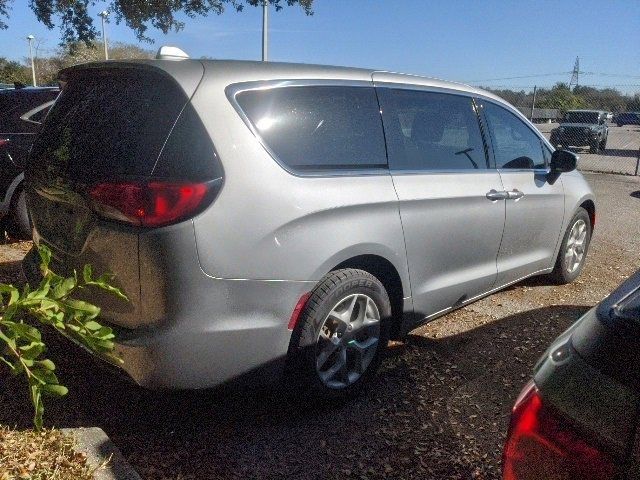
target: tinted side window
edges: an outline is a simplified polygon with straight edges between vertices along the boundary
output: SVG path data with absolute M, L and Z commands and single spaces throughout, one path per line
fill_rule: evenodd
M 194 181 L 200 181 L 218 178 L 223 175 L 222 167 L 219 161 L 218 156 L 211 139 L 194 107 L 189 103 L 185 107 L 169 136 L 151 176 L 156 177 L 179 179 L 188 179 Z
M 398 89 L 379 88 L 379 94 L 383 115 L 390 167 L 396 170 L 420 170 L 487 169 L 487 164 L 484 146 L 476 112 L 471 98 L 458 95 Z
M 497 168 L 511 169 L 524 169 L 545 168 L 545 162 L 542 149 L 542 143 L 529 127 L 512 113 L 505 109 L 485 101 L 484 110 L 493 144 L 493 149 Z
M 292 169 L 304 171 L 338 169 L 387 168 L 383 134 L 378 105 L 374 89 L 368 87 L 296 86 L 240 92 L 236 97 L 239 104 L 263 140 L 279 160 Z

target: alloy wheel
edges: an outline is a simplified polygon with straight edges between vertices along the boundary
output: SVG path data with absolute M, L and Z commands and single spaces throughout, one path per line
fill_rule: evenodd
M 587 236 L 587 226 L 584 220 L 580 219 L 573 225 L 568 238 L 564 257 L 566 272 L 572 273 L 579 268 L 583 260 L 586 248 Z
M 375 357 L 380 339 L 380 314 L 376 303 L 368 296 L 364 294 L 354 294 L 346 297 L 338 302 L 324 320 L 316 344 L 316 371 L 323 384 L 331 389 L 340 389 L 345 388 L 354 383 L 363 375 Z

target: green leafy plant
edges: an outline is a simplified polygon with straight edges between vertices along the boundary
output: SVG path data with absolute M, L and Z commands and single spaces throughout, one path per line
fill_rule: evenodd
M 24 375 L 28 381 L 32 401 L 35 412 L 34 425 L 37 430 L 42 429 L 44 408 L 42 395 L 64 396 L 69 391 L 59 381 L 55 373 L 55 364 L 45 356 L 46 348 L 38 326 L 47 325 L 54 328 L 94 353 L 113 363 L 122 363 L 114 350 L 112 329 L 99 323 L 100 308 L 76 297 L 82 290 L 95 289 L 106 291 L 126 301 L 126 295 L 111 284 L 113 276 L 107 273 L 95 278 L 91 266 L 85 265 L 80 278 L 74 270 L 73 276 L 62 277 L 50 270 L 51 250 L 41 245 L 38 250 L 41 260 L 42 279 L 37 288 L 31 289 L 28 284 L 21 290 L 11 285 L 0 284 L 0 363 L 4 363 L 14 375 Z

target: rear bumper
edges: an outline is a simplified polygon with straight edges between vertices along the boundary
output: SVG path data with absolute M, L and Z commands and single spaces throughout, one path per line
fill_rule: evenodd
M 193 295 L 193 309 L 167 322 L 168 327 L 152 328 L 121 333 L 116 349 L 124 361 L 123 369 L 139 384 L 148 388 L 169 388 L 190 389 L 211 387 L 275 364 L 282 365 L 287 355 L 291 334 L 287 327 L 288 320 L 300 296 L 312 287 L 306 282 L 281 282 L 209 279 L 210 287 L 207 297 Z
M 287 326 L 291 313 L 301 295 L 313 287 L 314 282 L 231 280 L 212 279 L 199 273 L 198 281 L 192 282 L 188 291 L 177 292 L 181 297 L 181 308 L 173 310 L 172 316 L 155 325 L 129 329 L 116 327 L 116 350 L 124 362 L 120 367 L 139 385 L 152 389 L 195 389 L 212 387 L 244 375 L 259 371 L 277 372 L 286 359 L 291 333 Z M 29 281 L 38 281 L 37 254 L 32 251 L 23 261 L 23 269 Z

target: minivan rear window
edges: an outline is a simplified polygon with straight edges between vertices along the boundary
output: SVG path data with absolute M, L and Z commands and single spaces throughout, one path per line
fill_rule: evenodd
M 245 91 L 237 94 L 236 99 L 257 133 L 278 161 L 295 171 L 357 170 L 387 168 L 383 131 L 376 95 L 373 87 L 329 86 L 291 86 L 277 88 Z
M 188 100 L 182 90 L 171 78 L 159 73 L 136 68 L 113 68 L 96 70 L 89 69 L 71 74 L 61 94 L 48 116 L 42 132 L 33 148 L 31 162 L 42 167 L 43 171 L 54 172 L 70 177 L 79 182 L 88 182 L 111 176 L 145 176 L 150 174 L 167 137 L 181 110 Z

